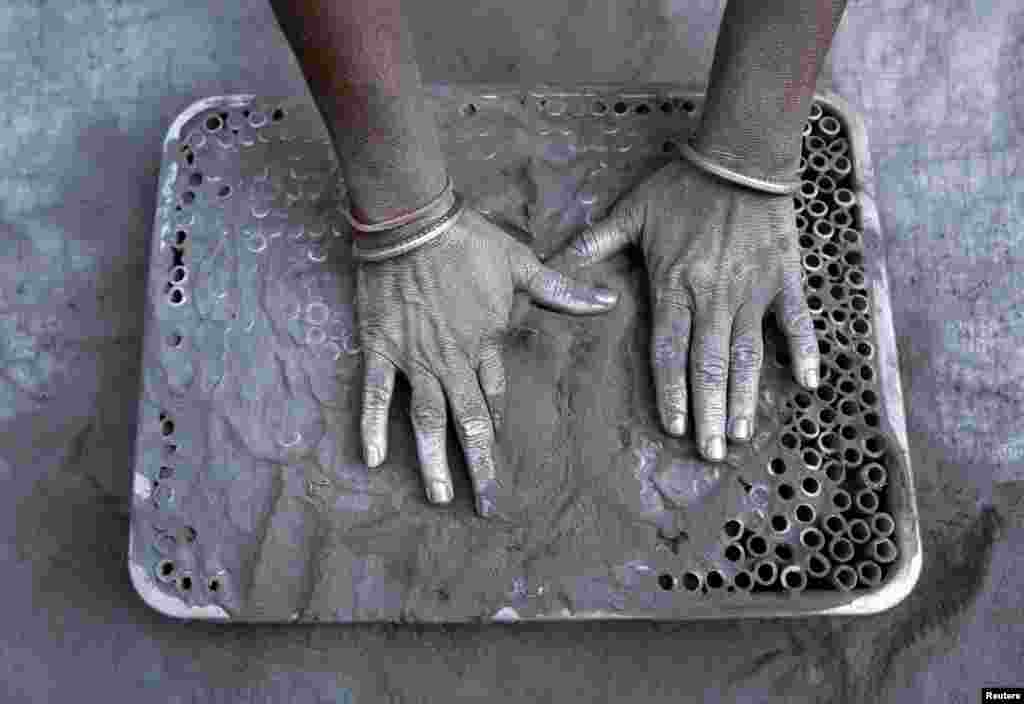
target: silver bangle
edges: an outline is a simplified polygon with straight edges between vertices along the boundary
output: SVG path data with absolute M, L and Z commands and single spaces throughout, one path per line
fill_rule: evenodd
M 677 145 L 682 156 L 695 165 L 704 170 L 719 177 L 749 188 L 777 195 L 788 195 L 796 192 L 800 186 L 800 180 L 788 183 L 781 183 L 755 178 L 730 170 L 696 151 L 687 141 L 681 141 Z
M 422 232 L 411 238 L 386 247 L 368 250 L 360 249 L 358 242 L 353 241 L 352 248 L 353 258 L 358 261 L 379 261 L 395 257 L 417 248 L 439 237 L 455 224 L 466 208 L 465 202 L 457 195 L 456 205 L 449 214 L 442 218 Z
M 358 221 L 351 213 L 351 206 L 347 202 L 340 209 L 352 227 L 357 231 L 367 233 L 378 232 L 395 228 L 410 223 L 421 217 L 443 199 L 454 186 L 450 177 L 446 175 L 446 184 L 438 196 L 416 210 L 379 223 L 368 224 Z

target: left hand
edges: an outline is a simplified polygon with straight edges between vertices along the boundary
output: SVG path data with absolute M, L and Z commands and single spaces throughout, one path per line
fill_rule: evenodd
M 763 350 L 762 317 L 772 307 L 789 342 L 795 381 L 806 389 L 817 388 L 820 353 L 803 291 L 793 198 L 763 193 L 717 178 L 678 158 L 668 163 L 618 200 L 607 219 L 586 230 L 547 264 L 569 273 L 600 261 L 635 243 L 644 253 L 654 310 L 651 359 L 661 419 L 665 431 L 674 436 L 684 435 L 691 396 L 695 415 L 695 435 L 699 451 L 708 460 L 721 461 L 726 455 L 725 437 L 742 442 L 752 439 Z

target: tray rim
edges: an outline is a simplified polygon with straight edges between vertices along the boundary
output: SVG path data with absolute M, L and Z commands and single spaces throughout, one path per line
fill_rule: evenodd
M 868 615 L 891 609 L 906 598 L 919 580 L 923 565 L 919 515 L 907 434 L 897 351 L 892 320 L 884 239 L 875 202 L 875 176 L 863 117 L 844 99 L 832 91 L 818 90 L 813 99 L 839 115 L 848 130 L 854 165 L 852 174 L 865 230 L 872 229 L 882 246 L 873 281 L 873 290 L 879 322 L 879 363 L 886 414 L 898 441 L 899 459 L 905 474 L 904 501 L 906 505 L 899 536 L 901 557 L 887 583 L 842 604 L 823 608 L 793 608 L 789 595 L 766 595 L 758 603 L 746 602 L 741 605 L 722 604 L 718 610 L 687 612 L 683 617 L 660 616 L 656 613 L 595 610 L 565 611 L 542 613 L 520 619 L 513 609 L 502 608 L 485 623 L 609 620 L 686 621 L 739 618 L 792 617 L 831 615 Z M 485 100 L 516 93 L 525 96 L 543 97 L 614 93 L 625 98 L 641 99 L 659 96 L 692 100 L 702 106 L 706 91 L 667 82 L 630 83 L 612 82 L 588 82 L 571 85 L 432 81 L 423 85 L 428 94 L 472 93 Z M 289 623 L 288 619 L 258 620 L 234 619 L 219 605 L 194 606 L 163 593 L 143 566 L 132 560 L 136 527 L 134 507 L 129 527 L 128 566 L 132 586 L 146 605 L 164 616 L 176 619 L 246 623 Z M 241 107 L 254 101 L 275 98 L 254 93 L 237 93 L 204 97 L 188 105 L 172 121 L 163 140 L 157 205 L 152 232 L 158 232 L 164 217 L 159 199 L 177 177 L 177 161 L 167 158 L 190 120 L 213 107 Z M 134 497 L 138 492 L 140 451 L 138 442 L 132 466 Z M 377 619 L 356 619 L 331 623 L 386 623 L 392 621 Z M 277 98 L 282 104 L 304 101 L 304 95 Z M 146 277 L 148 283 L 157 252 L 151 251 Z M 149 352 L 145 336 L 139 363 L 144 364 Z M 138 418 L 145 398 L 140 383 Z M 416 623 L 456 623 L 465 621 L 423 621 Z M 146 325 L 153 324 L 147 310 Z

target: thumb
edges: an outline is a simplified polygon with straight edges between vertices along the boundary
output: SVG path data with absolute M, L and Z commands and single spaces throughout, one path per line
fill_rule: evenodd
M 618 293 L 608 289 L 583 284 L 555 270 L 537 262 L 529 269 L 525 281 L 519 282 L 519 287 L 525 289 L 536 304 L 561 312 L 580 315 L 603 313 L 614 307 L 618 301 Z
M 618 203 L 612 210 L 608 217 L 588 228 L 574 238 L 560 251 L 546 258 L 544 263 L 552 268 L 568 273 L 574 273 L 580 269 L 606 260 L 637 240 L 643 225 L 643 215 L 631 201 L 626 200 Z

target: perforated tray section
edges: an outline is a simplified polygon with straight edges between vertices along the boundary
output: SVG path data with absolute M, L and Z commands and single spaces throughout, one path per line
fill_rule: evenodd
M 456 443 L 449 444 L 457 498 L 452 507 L 434 508 L 423 498 L 408 418 L 408 394 L 400 387 L 392 412 L 388 463 L 373 473 L 361 462 L 358 415 L 362 378 L 348 225 L 337 211 L 344 189 L 323 123 L 311 103 L 247 96 L 215 97 L 193 105 L 176 120 L 166 139 L 151 254 L 132 520 L 131 574 L 138 591 L 155 609 L 182 617 L 249 620 L 439 620 L 593 618 L 685 618 L 873 612 L 890 606 L 908 593 L 920 571 L 920 548 L 880 235 L 863 125 L 836 96 L 819 95 L 805 129 L 801 193 L 796 198 L 806 290 L 821 348 L 823 385 L 812 395 L 791 382 L 786 346 L 773 321 L 766 321 L 766 353 L 756 435 L 751 444 L 732 446 L 722 466 L 700 461 L 691 438 L 670 439 L 658 427 L 646 351 L 650 317 L 643 263 L 628 254 L 595 269 L 625 296 L 614 314 L 578 320 L 534 309 L 517 321 L 506 346 L 510 431 L 501 438 L 502 473 L 518 499 L 507 523 L 476 518 Z M 698 122 L 704 96 L 669 85 L 518 88 L 430 85 L 453 181 L 471 204 L 543 255 L 604 215 L 616 198 L 667 161 Z

